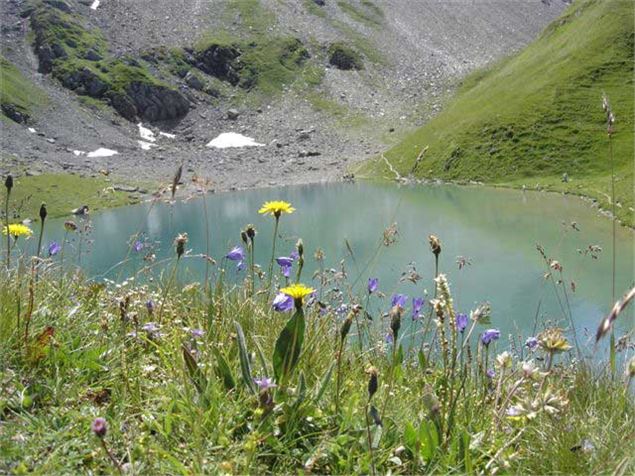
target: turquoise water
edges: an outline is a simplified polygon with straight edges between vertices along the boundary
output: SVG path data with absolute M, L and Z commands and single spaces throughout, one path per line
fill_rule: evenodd
M 210 235 L 210 254 L 218 260 L 233 246 L 240 244 L 240 230 L 250 223 L 256 225 L 256 261 L 267 270 L 271 252 L 272 218 L 257 214 L 263 201 L 278 199 L 290 201 L 297 210 L 295 214 L 282 216 L 277 256 L 289 255 L 298 236 L 304 240 L 307 260 L 303 281 L 309 284 L 317 264 L 312 256 L 317 247 L 325 251 L 325 267 L 339 269 L 343 259 L 350 280 L 360 294 L 364 292 L 369 275 L 380 277 L 380 290 L 387 295 L 385 299 L 373 298 L 373 310 L 388 309 L 391 293 L 399 292 L 412 297 L 432 293 L 434 261 L 428 245 L 428 234 L 435 234 L 442 240 L 440 271 L 448 275 L 458 311 L 467 312 L 486 300 L 492 307 L 492 325 L 507 333 L 526 336 L 534 332 L 535 317 L 567 326 L 562 309 L 565 297 L 560 287 L 561 306 L 554 292 L 553 284 L 543 278 L 547 267 L 535 247 L 538 242 L 544 247 L 547 255 L 562 263 L 574 320 L 582 340 L 587 341 L 601 318 L 611 308 L 611 222 L 579 198 L 553 194 L 450 185 L 400 186 L 385 184 L 358 183 L 300 186 L 219 194 L 174 204 L 147 204 L 100 212 L 91 218 L 91 234 L 83 241 L 81 265 L 88 276 L 122 281 L 144 266 L 143 255 L 151 250 L 159 263 L 174 256 L 172 241 L 178 233 L 188 232 L 191 257 L 183 261 L 179 277 L 182 283 L 203 280 L 205 272 L 205 260 L 195 256 L 206 252 L 206 225 Z M 619 227 L 617 239 L 617 297 L 621 295 L 634 281 L 634 233 Z M 397 242 L 387 247 L 382 244 L 384 228 L 397 222 Z M 411 262 L 423 279 L 415 284 L 399 280 Z M 129 252 L 130 237 L 140 232 L 146 247 L 141 253 Z M 62 221 L 51 222 L 47 239 L 61 240 L 64 235 Z M 616 322 L 620 331 L 632 328 L 634 320 L 633 307 Z M 75 237 L 65 250 L 65 261 L 76 262 L 78 242 Z M 596 260 L 583 252 L 590 244 L 603 247 Z M 470 264 L 459 270 L 457 264 L 459 255 L 469 259 Z M 226 263 L 229 277 L 237 275 L 234 263 Z M 575 281 L 575 294 L 570 289 L 570 280 Z

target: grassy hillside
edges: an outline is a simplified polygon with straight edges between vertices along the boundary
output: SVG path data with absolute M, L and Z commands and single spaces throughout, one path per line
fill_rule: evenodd
M 384 154 L 403 176 L 409 173 L 423 148 L 429 147 L 415 172 L 416 176 L 457 180 L 470 179 L 515 186 L 528 185 L 583 194 L 597 198 L 604 207 L 609 205 L 610 177 L 605 116 L 601 106 L 603 92 L 609 97 L 616 119 L 616 132 L 613 139 L 617 176 L 616 193 L 619 217 L 626 223 L 633 224 L 633 36 L 633 2 L 621 0 L 581 0 L 576 2 L 532 44 L 520 53 L 484 71 L 480 71 L 467 78 L 454 99 L 442 113 Z M 386 175 L 385 162 L 379 157 L 360 167 L 361 174 Z M 570 181 L 562 184 L 561 176 L 568 173 Z
M 27 80 L 15 66 L 0 54 L 0 105 L 9 105 L 13 107 L 22 114 L 30 117 L 33 113 L 33 109 L 46 103 L 46 97 L 44 92 Z M 8 119 L 3 111 L 0 108 L 0 120 Z

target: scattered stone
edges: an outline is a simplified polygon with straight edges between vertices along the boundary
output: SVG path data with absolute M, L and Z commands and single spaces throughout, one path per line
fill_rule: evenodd
M 186 74 L 184 79 L 187 85 L 196 90 L 201 91 L 204 89 L 205 85 L 201 79 L 192 71 L 190 71 Z
M 125 185 L 114 185 L 113 188 L 116 191 L 128 193 L 133 193 L 139 191 L 138 187 L 129 186 Z
M 19 110 L 17 106 L 12 104 L 6 103 L 1 105 L 1 109 L 4 114 L 10 119 L 17 123 L 22 124 L 26 124 L 30 119 L 29 115 L 25 112 Z
M 48 143 L 55 144 L 56 140 L 52 138 L 47 138 L 46 140 Z
M 229 109 L 227 112 L 227 119 L 232 120 L 237 120 L 240 114 L 238 110 L 236 109 Z

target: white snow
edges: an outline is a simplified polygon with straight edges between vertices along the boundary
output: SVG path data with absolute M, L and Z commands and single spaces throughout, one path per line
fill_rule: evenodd
M 206 145 L 207 147 L 224 148 L 239 147 L 260 146 L 264 146 L 264 144 L 255 142 L 253 138 L 248 137 L 241 134 L 232 132 L 222 133 L 215 138 Z
M 118 151 L 113 150 L 105 148 L 98 148 L 97 150 L 87 153 L 87 157 L 91 158 L 98 157 L 107 157 L 112 156 L 118 154 Z
M 144 140 L 150 142 L 154 142 L 157 140 L 153 131 L 149 129 L 144 127 L 142 123 L 140 123 L 142 122 L 138 123 L 139 133 L 140 137 Z
M 36 129 L 31 127 L 29 127 L 28 130 L 31 133 L 36 133 Z
M 161 131 L 160 130 L 159 135 L 172 139 L 173 139 L 177 136 L 174 134 L 168 133 Z
M 75 156 L 82 156 L 86 154 L 86 152 L 84 151 L 78 150 L 74 150 L 72 151 Z
M 101 2 L 99 1 L 101 0 L 94 0 L 90 7 L 92 10 L 96 10 L 99 6 Z
M 147 142 L 139 140 L 137 141 L 142 150 L 149 150 L 153 147 L 157 147 L 155 146 L 157 145 L 150 142 Z

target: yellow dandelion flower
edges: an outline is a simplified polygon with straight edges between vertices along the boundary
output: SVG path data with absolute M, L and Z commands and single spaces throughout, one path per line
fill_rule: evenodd
M 314 289 L 306 286 L 302 284 L 291 284 L 293 285 L 280 289 L 280 292 L 285 294 L 291 297 L 296 301 L 302 302 L 303 298 L 316 291 Z
M 32 236 L 33 232 L 28 226 L 21 224 L 9 224 L 7 232 L 7 226 L 3 226 L 3 234 L 6 235 L 8 234 L 17 238 L 21 236 L 28 238 Z
M 278 218 L 280 217 L 282 213 L 287 213 L 289 214 L 294 212 L 295 208 L 292 207 L 290 203 L 283 201 L 269 201 L 264 203 L 259 211 L 260 214 L 270 214 Z

